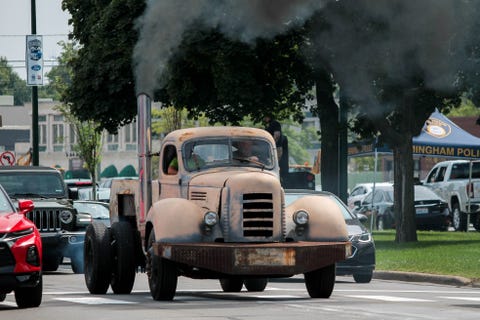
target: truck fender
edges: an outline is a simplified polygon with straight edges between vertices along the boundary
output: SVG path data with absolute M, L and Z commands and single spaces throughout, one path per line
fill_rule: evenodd
M 198 242 L 202 240 L 202 228 L 204 215 L 208 210 L 197 205 L 188 200 L 180 198 L 168 198 L 157 201 L 153 204 L 147 215 L 147 221 L 153 225 L 157 242 Z
M 296 240 L 311 241 L 348 241 L 348 233 L 344 217 L 337 203 L 330 198 L 313 196 L 305 196 L 296 200 L 285 209 L 286 215 L 287 236 L 292 237 Z M 308 226 L 300 234 L 296 225 L 293 220 L 294 213 L 300 210 L 305 210 L 309 216 Z

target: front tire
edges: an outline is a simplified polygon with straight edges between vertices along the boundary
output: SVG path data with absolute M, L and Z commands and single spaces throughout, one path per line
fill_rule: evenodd
M 76 274 L 83 274 L 84 272 L 84 263 L 83 250 L 78 250 L 72 258 L 71 256 L 71 265 L 72 271 Z
M 178 277 L 176 267 L 174 263 L 161 257 L 155 255 L 153 251 L 153 244 L 155 241 L 155 235 L 153 229 L 149 236 L 147 255 L 147 265 L 146 269 L 150 291 L 153 299 L 157 301 L 166 301 L 173 300 L 176 292 Z
M 368 272 L 370 273 L 353 274 L 353 277 L 356 283 L 370 283 L 373 277 L 373 272 Z
M 335 263 L 316 270 L 304 274 L 306 288 L 311 298 L 329 298 L 333 290 L 335 282 L 336 270 Z
M 85 236 L 84 249 L 84 254 L 85 264 L 84 275 L 87 288 L 91 294 L 105 294 L 107 291 L 110 283 L 111 275 L 111 251 L 110 244 L 111 238 L 110 230 L 102 223 L 95 221 L 87 227 Z
M 16 302 L 19 308 L 28 308 L 37 307 L 41 304 L 43 287 L 42 275 L 40 275 L 39 281 L 35 287 L 27 287 L 17 288 L 14 293 Z
M 244 280 L 244 284 L 246 288 L 249 292 L 263 292 L 265 289 L 268 283 L 268 279 L 266 278 L 256 278 L 254 279 L 246 279 Z
M 133 230 L 129 222 L 123 221 L 113 223 L 111 228 L 112 238 L 113 266 L 112 275 L 110 284 L 112 289 L 115 294 L 130 294 L 133 288 L 135 277 L 135 248 Z
M 453 219 L 452 223 L 455 230 L 456 231 L 467 231 L 467 217 L 466 213 L 460 211 L 460 208 L 458 203 L 454 203 L 452 207 L 452 211 Z
M 219 280 L 220 282 L 221 287 L 224 292 L 240 292 L 243 286 L 243 279 L 237 278 L 223 278 Z

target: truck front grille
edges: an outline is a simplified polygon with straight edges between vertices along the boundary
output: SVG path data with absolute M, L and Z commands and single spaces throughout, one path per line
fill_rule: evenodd
M 31 220 L 35 224 L 37 228 L 40 232 L 52 232 L 61 230 L 61 224 L 59 216 L 61 211 L 57 209 L 34 209 L 34 211 L 27 213 L 27 218 Z
M 194 191 L 193 190 L 190 194 L 190 199 L 192 200 L 201 201 L 205 201 L 207 197 L 206 194 L 206 192 Z
M 252 193 L 252 194 L 243 194 L 243 235 L 246 237 L 272 237 L 274 224 L 273 221 L 274 214 L 273 205 L 273 196 L 269 193 Z

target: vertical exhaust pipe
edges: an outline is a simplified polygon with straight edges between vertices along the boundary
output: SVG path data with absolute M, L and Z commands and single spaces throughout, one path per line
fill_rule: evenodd
M 142 93 L 137 96 L 138 123 L 137 127 L 138 133 L 137 137 L 138 139 L 138 169 L 140 192 L 139 196 L 140 216 L 139 214 L 140 223 L 144 223 L 146 219 L 146 215 L 152 204 L 151 164 L 151 155 L 152 151 L 151 134 L 151 99 L 146 93 Z

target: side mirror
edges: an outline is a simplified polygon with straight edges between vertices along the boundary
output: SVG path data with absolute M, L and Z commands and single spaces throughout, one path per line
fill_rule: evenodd
M 366 215 L 359 213 L 357 213 L 357 216 L 360 222 L 363 223 L 367 222 L 368 218 Z
M 20 213 L 25 214 L 34 210 L 34 204 L 32 200 L 19 200 L 18 203 L 18 205 Z

